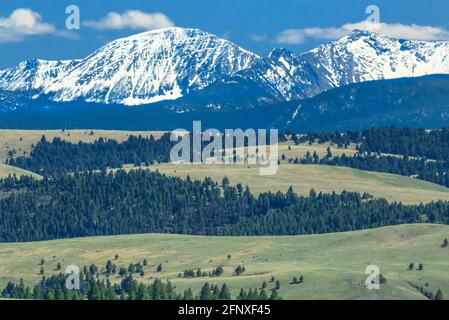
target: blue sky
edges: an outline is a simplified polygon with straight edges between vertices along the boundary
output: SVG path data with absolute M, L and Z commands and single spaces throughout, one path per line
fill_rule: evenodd
M 285 47 L 298 52 L 306 51 L 322 43 L 337 38 L 349 28 L 360 25 L 368 16 L 365 11 L 368 5 L 376 5 L 380 10 L 381 33 L 404 38 L 414 38 L 426 40 L 449 40 L 449 0 L 387 0 L 381 1 L 367 0 L 213 0 L 23 0 L 1 0 L 0 5 L 0 68 L 10 67 L 23 60 L 32 58 L 55 59 L 82 58 L 110 40 L 161 26 L 173 25 L 199 28 L 226 38 L 247 49 L 263 55 L 267 54 L 273 47 Z M 65 30 L 66 14 L 66 7 L 73 4 L 80 8 L 81 18 L 81 29 L 76 31 Z

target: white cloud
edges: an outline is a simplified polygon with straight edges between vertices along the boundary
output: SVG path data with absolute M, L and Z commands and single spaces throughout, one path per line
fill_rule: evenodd
M 148 13 L 137 10 L 129 10 L 121 14 L 114 12 L 110 12 L 104 17 L 96 21 L 87 21 L 82 24 L 91 28 L 100 30 L 107 29 L 124 29 L 128 28 L 133 29 L 138 29 L 149 30 L 174 26 L 174 24 L 167 16 L 160 12 L 152 13 Z
M 428 26 L 422 26 L 414 24 L 410 25 L 406 25 L 397 23 L 392 24 L 384 23 L 378 23 L 376 24 L 363 21 L 362 22 L 345 24 L 340 27 L 330 28 L 315 28 L 293 29 L 285 30 L 277 35 L 276 40 L 277 43 L 286 44 L 300 44 L 305 42 L 310 39 L 322 39 L 333 40 L 338 39 L 346 35 L 351 31 L 356 29 L 375 32 L 383 35 L 401 39 L 420 40 L 425 40 L 429 41 L 436 40 L 449 40 L 449 31 L 443 28 Z
M 9 17 L 0 17 L 0 42 L 13 42 L 22 41 L 25 37 L 53 33 L 55 30 L 54 26 L 50 24 L 42 22 L 42 18 L 40 14 L 26 8 L 20 8 L 13 11 Z

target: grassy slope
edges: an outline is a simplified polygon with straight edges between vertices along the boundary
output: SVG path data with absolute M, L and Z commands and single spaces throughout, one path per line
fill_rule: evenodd
M 52 138 L 59 137 L 67 141 L 76 143 L 80 141 L 87 142 L 92 142 L 100 138 L 100 137 L 114 139 L 120 142 L 127 140 L 130 135 L 137 135 L 148 136 L 152 134 L 156 137 L 159 137 L 164 133 L 160 131 L 149 132 L 133 131 L 122 131 L 94 130 L 87 129 L 85 130 L 15 130 L 0 130 L 0 162 L 4 162 L 6 160 L 8 151 L 14 149 L 16 150 L 18 156 L 29 155 L 32 149 L 32 145 L 36 145 L 44 134 L 49 142 L 54 139 Z M 93 131 L 93 135 L 91 135 L 91 131 Z
M 152 276 L 169 279 L 180 289 L 191 287 L 196 289 L 206 281 L 214 283 L 228 282 L 235 296 L 241 287 L 256 287 L 274 276 L 282 282 L 280 293 L 284 298 L 299 299 L 319 298 L 325 299 L 424 299 L 408 282 L 422 285 L 429 284 L 429 290 L 441 289 L 445 297 L 449 298 L 449 278 L 446 273 L 449 266 L 449 248 L 440 248 L 442 241 L 449 236 L 449 226 L 433 225 L 405 225 L 371 230 L 333 234 L 305 236 L 273 237 L 208 237 L 169 235 L 137 235 L 88 238 L 17 244 L 0 244 L 0 285 L 11 279 L 24 278 L 27 283 L 38 281 L 39 262 L 42 257 L 47 261 L 45 266 L 48 275 L 60 261 L 64 267 L 70 264 L 84 265 L 94 263 L 101 265 L 117 253 L 121 258 L 115 263 L 120 266 L 148 258 L 150 265 L 143 280 L 148 282 Z M 379 290 L 367 290 L 364 286 L 366 266 L 376 264 L 389 282 Z M 224 276 L 217 278 L 204 278 L 188 279 L 178 278 L 178 273 L 189 268 L 199 268 L 209 270 L 223 264 L 225 271 Z M 248 271 L 239 277 L 232 275 L 233 269 L 242 263 Z M 424 263 L 424 271 L 407 271 L 407 267 L 412 260 L 416 265 Z M 306 281 L 300 285 L 290 285 L 291 278 L 303 275 Z M 155 267 L 160 261 L 163 265 L 163 272 L 155 273 Z M 228 253 L 232 255 L 231 260 L 227 258 Z M 114 275 L 113 281 L 119 281 Z M 269 282 L 269 289 L 274 285 Z
M 17 176 L 27 175 L 37 177 L 35 178 L 40 178 L 40 176 L 29 171 L 24 170 L 19 168 L 0 163 L 0 179 L 3 178 L 10 176 L 8 175 L 13 175 L 15 174 Z
M 441 199 L 449 200 L 449 189 L 435 184 L 412 178 L 396 175 L 363 171 L 349 168 L 314 165 L 305 165 L 283 164 L 279 167 L 278 173 L 274 176 L 260 176 L 257 167 L 244 165 L 239 166 L 233 165 L 224 166 L 159 164 L 152 167 L 152 168 L 166 174 L 184 177 L 188 175 L 192 178 L 199 179 L 209 176 L 220 183 L 225 175 L 230 179 L 231 184 L 236 184 L 240 182 L 244 185 L 248 185 L 252 191 L 257 193 L 269 190 L 286 192 L 291 185 L 297 193 L 307 195 L 312 187 L 317 191 L 330 192 L 334 191 L 339 192 L 344 190 L 351 191 L 366 192 L 393 201 L 401 201 L 405 203 L 415 203 L 426 202 Z

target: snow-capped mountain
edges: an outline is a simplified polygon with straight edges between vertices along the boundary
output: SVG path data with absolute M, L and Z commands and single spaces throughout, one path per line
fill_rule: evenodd
M 25 91 L 31 89 L 48 96 L 55 101 L 65 101 L 84 100 L 89 102 L 114 103 L 129 105 L 147 104 L 164 100 L 173 100 L 196 90 L 200 90 L 219 79 L 249 67 L 253 63 L 260 58 L 256 55 L 243 49 L 228 41 L 199 30 L 173 27 L 146 32 L 111 42 L 84 59 L 69 61 L 49 61 L 35 60 L 21 63 L 18 67 L 0 72 L 0 89 Z
M 308 52 L 301 54 L 296 54 L 284 49 L 276 49 L 267 57 L 253 64 L 249 69 L 243 70 L 221 82 L 225 84 L 229 83 L 236 87 L 235 82 L 245 83 L 244 87 L 250 87 L 249 83 L 264 88 L 264 98 L 269 97 L 278 101 L 287 101 L 311 97 L 324 91 L 354 83 L 369 81 L 410 77 L 418 77 L 433 74 L 449 74 L 449 42 L 435 42 L 400 40 L 365 31 L 355 30 L 348 35 L 339 40 L 322 45 Z
M 285 49 L 274 49 L 267 57 L 256 62 L 249 68 L 241 71 L 222 81 L 224 84 L 229 83 L 236 83 L 244 81 L 248 82 L 251 81 L 263 89 L 267 96 L 280 101 L 285 101 L 312 96 L 321 91 L 318 85 L 317 78 L 314 74 L 314 71 L 307 62 L 298 55 Z
M 302 54 L 296 54 L 284 49 L 275 49 L 267 57 L 262 58 L 228 41 L 199 30 L 175 27 L 146 32 L 111 42 L 84 59 L 68 61 L 53 61 L 33 60 L 21 63 L 16 67 L 0 72 L 0 90 L 18 91 L 32 93 L 33 97 L 43 96 L 57 102 L 80 101 L 129 105 L 139 105 L 171 100 L 170 108 L 192 110 L 202 106 L 213 110 L 252 108 L 259 104 L 308 98 L 333 88 L 366 81 L 423 76 L 433 74 L 449 74 L 449 42 L 433 42 L 400 40 L 364 31 L 356 30 L 339 40 L 328 43 Z
M 40 90 L 50 83 L 56 80 L 71 62 L 72 61 L 47 61 L 38 59 L 34 59 L 22 62 L 16 67 L 2 71 L 0 71 L 0 88 L 4 90 L 13 91 L 29 91 Z
M 392 79 L 407 77 L 418 77 L 433 74 L 449 74 L 449 42 L 435 42 L 400 40 L 365 31 L 354 30 L 347 36 L 339 40 L 322 45 L 301 55 L 318 76 L 321 90 L 344 86 L 348 84 L 375 80 Z

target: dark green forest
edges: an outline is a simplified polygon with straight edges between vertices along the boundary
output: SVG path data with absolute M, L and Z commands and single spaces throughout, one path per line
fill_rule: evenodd
M 143 233 L 169 233 L 203 235 L 285 235 L 308 234 L 347 231 L 416 222 L 449 223 L 449 203 L 443 202 L 408 206 L 398 203 L 390 203 L 382 199 L 372 199 L 370 195 L 346 192 L 339 194 L 318 194 L 312 190 L 309 197 L 298 196 L 291 189 L 286 193 L 263 193 L 256 197 L 246 188 L 240 184 L 233 186 L 225 184 L 224 188 L 208 178 L 202 181 L 183 180 L 144 170 L 129 171 L 119 171 L 115 173 L 93 172 L 77 173 L 73 175 L 61 175 L 39 181 L 29 177 L 16 178 L 11 176 L 0 184 L 0 242 L 32 241 L 75 237 Z
M 27 170 L 47 176 L 63 173 L 74 172 L 88 170 L 98 170 L 108 168 L 119 168 L 126 164 L 133 164 L 139 166 L 143 164 L 148 165 L 157 162 L 168 162 L 170 159 L 170 151 L 174 144 L 170 139 L 170 134 L 168 133 L 163 135 L 160 139 L 155 139 L 152 135 L 148 138 L 139 136 L 130 136 L 127 141 L 120 143 L 112 139 L 106 139 L 101 138 L 93 143 L 83 143 L 85 142 L 71 143 L 56 137 L 49 143 L 43 135 L 41 140 L 34 148 L 30 157 L 21 157 L 9 159 L 8 164 L 22 168 L 26 168 Z
M 390 127 L 371 128 L 360 131 L 353 131 L 341 132 L 337 131 L 331 132 L 319 132 L 315 133 L 311 132 L 301 136 L 295 135 L 294 139 L 297 143 L 310 142 L 332 142 L 341 147 L 354 143 L 360 144 L 359 149 L 361 153 L 367 152 L 370 153 L 387 153 L 396 154 L 404 156 L 422 157 L 427 159 L 440 160 L 449 160 L 449 127 L 444 127 L 440 129 L 431 130 L 419 129 L 407 127 L 403 128 L 392 126 Z
M 327 155 L 320 159 L 317 154 L 308 154 L 302 159 L 293 159 L 293 163 L 308 164 L 316 164 L 348 167 L 363 170 L 396 174 L 413 177 L 449 187 L 449 128 L 447 127 L 437 130 L 429 130 L 409 128 L 383 127 L 368 129 L 361 131 L 350 131 L 343 133 L 337 131 L 333 132 L 309 133 L 305 135 L 293 135 L 292 139 L 296 144 L 303 143 L 320 143 L 331 142 L 340 147 L 346 147 L 351 143 L 356 143 L 358 152 L 355 156 L 334 156 L 329 150 Z

